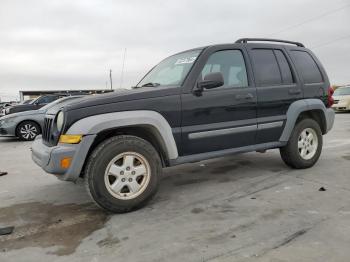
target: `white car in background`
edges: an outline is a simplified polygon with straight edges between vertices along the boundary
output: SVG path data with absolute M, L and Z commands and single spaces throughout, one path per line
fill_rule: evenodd
M 332 107 L 335 111 L 341 112 L 342 111 L 350 111 L 350 86 L 343 86 L 345 87 L 340 87 L 335 90 L 333 95 L 334 101 L 334 103 Z

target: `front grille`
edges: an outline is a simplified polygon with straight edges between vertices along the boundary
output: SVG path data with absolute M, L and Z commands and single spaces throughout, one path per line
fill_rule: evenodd
M 46 117 L 44 122 L 44 126 L 42 134 L 43 141 L 47 143 L 48 144 L 50 144 L 51 132 L 53 120 L 52 118 L 48 118 Z

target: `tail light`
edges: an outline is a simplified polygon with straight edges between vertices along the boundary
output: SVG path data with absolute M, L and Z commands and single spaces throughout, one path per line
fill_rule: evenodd
M 334 100 L 333 95 L 334 91 L 332 87 L 329 87 L 328 90 L 328 96 L 327 103 L 327 107 L 331 107 L 334 103 Z

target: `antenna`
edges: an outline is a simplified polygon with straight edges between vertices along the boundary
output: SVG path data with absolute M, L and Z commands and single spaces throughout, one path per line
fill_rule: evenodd
M 122 66 L 120 80 L 120 88 L 122 88 L 124 73 L 124 69 L 125 65 L 126 55 L 127 50 L 125 47 L 124 51 L 122 63 Z

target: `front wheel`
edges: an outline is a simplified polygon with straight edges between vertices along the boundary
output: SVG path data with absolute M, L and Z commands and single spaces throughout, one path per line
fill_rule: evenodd
M 303 119 L 297 123 L 286 146 L 280 149 L 280 153 L 283 160 L 287 165 L 293 168 L 300 169 L 312 167 L 316 163 L 320 156 L 322 150 L 323 140 L 322 133 L 319 124 L 315 120 L 311 119 Z
M 123 135 L 110 138 L 100 144 L 93 152 L 89 158 L 85 171 L 85 185 L 93 200 L 101 207 L 113 213 L 123 213 L 137 209 L 145 205 L 155 194 L 158 188 L 161 171 L 161 161 L 158 153 L 150 143 L 140 138 L 133 136 L 125 136 Z

